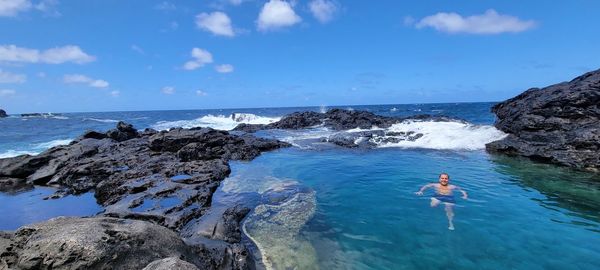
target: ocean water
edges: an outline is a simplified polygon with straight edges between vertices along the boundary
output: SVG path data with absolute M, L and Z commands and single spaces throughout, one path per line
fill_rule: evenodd
M 379 144 L 376 149 L 346 149 L 321 142 L 321 138 L 336 133 L 321 127 L 299 131 L 261 131 L 257 136 L 272 137 L 291 142 L 295 147 L 265 153 L 251 162 L 232 162 L 232 175 L 221 184 L 212 200 L 215 211 L 237 204 L 243 204 L 253 209 L 243 223 L 246 240 L 254 244 L 256 258 L 261 258 L 266 268 L 281 269 L 600 269 L 600 176 L 532 162 L 525 159 L 487 154 L 483 148 L 486 143 L 506 136 L 493 127 L 494 115 L 490 113 L 491 103 L 342 106 L 346 109 L 365 110 L 388 116 L 405 116 L 417 114 L 447 115 L 467 121 L 446 123 L 424 122 L 407 122 L 390 127 L 389 131 L 413 131 L 425 134 L 418 141 L 393 144 Z M 121 119 L 139 128 L 166 129 L 179 126 L 185 127 L 204 126 L 228 130 L 240 123 L 269 123 L 288 113 L 304 110 L 325 111 L 325 107 L 287 108 L 95 113 L 76 113 L 44 118 L 28 118 L 12 117 L 0 120 L 0 158 L 23 153 L 37 153 L 53 145 L 67 143 L 87 129 L 104 130 L 112 128 Z M 414 194 L 422 185 L 436 181 L 440 172 L 450 173 L 451 183 L 460 186 L 469 193 L 469 200 L 458 199 L 455 208 L 455 230 L 449 231 L 443 205 L 433 208 L 429 206 L 431 190 L 422 197 Z M 5 214 L 15 209 L 13 218 L 0 222 L 0 229 L 11 229 L 34 220 L 19 217 L 19 207 L 35 201 L 37 209 L 43 209 L 50 204 L 39 196 L 11 195 L 2 194 L 0 198 L 0 213 Z M 79 213 L 52 211 L 47 215 L 37 217 L 36 221 L 55 215 L 92 215 L 99 210 L 88 200 Z M 70 204 L 68 197 L 56 200 Z M 86 197 L 70 199 L 86 201 Z

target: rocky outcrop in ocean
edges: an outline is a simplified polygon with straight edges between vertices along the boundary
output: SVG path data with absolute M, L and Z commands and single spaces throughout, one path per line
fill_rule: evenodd
M 515 97 L 495 105 L 492 110 L 498 117 L 495 126 L 499 129 L 509 134 L 505 139 L 493 142 L 486 145 L 488 151 L 528 157 L 540 161 L 558 164 L 574 168 L 597 172 L 600 172 L 600 69 L 578 77 L 569 82 L 565 82 L 542 88 L 532 88 Z
M 147 266 L 151 269 L 181 264 L 178 260 L 156 261 L 175 256 L 202 269 L 246 269 L 251 266 L 246 248 L 241 244 L 239 223 L 249 210 L 242 208 L 234 208 L 224 213 L 217 234 L 206 237 L 187 238 L 178 233 L 187 223 L 200 217 L 210 208 L 212 195 L 220 184 L 230 173 L 229 160 L 251 160 L 262 152 L 289 146 L 286 142 L 245 135 L 240 136 L 208 128 L 183 129 L 179 128 L 159 132 L 149 129 L 140 132 L 128 124 L 120 122 L 116 128 L 105 133 L 89 131 L 68 145 L 54 147 L 36 156 L 25 155 L 12 158 L 0 159 L 0 192 L 12 192 L 40 185 L 57 187 L 58 191 L 49 198 L 57 198 L 70 194 L 78 194 L 94 190 L 97 201 L 105 210 L 96 217 L 57 219 L 21 228 L 14 233 L 0 235 L 0 266 L 21 269 L 53 269 L 57 268 L 82 269 L 141 269 Z
M 6 112 L 7 111 L 5 111 L 1 109 L 0 110 L 0 118 L 3 118 L 8 116 Z
M 467 123 L 460 119 L 451 118 L 446 116 L 419 115 L 415 115 L 408 117 L 388 117 L 379 115 L 366 111 L 358 111 L 339 109 L 331 109 L 325 113 L 313 112 L 314 111 L 297 112 L 287 115 L 278 121 L 267 125 L 261 124 L 239 124 L 233 131 L 252 133 L 260 130 L 279 129 L 295 130 L 316 127 L 325 127 L 334 131 L 344 131 L 327 137 L 321 138 L 321 142 L 328 142 L 340 146 L 350 148 L 375 148 L 378 144 L 393 143 L 397 143 L 401 141 L 414 141 L 422 137 L 423 133 L 410 132 L 393 132 L 382 130 L 404 121 L 462 122 Z M 354 129 L 360 129 L 357 131 L 351 131 Z M 369 130 L 375 128 L 375 130 Z

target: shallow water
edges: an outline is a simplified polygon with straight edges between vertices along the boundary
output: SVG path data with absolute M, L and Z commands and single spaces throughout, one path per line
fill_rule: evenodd
M 317 267 L 321 269 L 570 269 L 598 269 L 600 265 L 600 182 L 591 175 L 518 159 L 490 155 L 482 151 L 449 151 L 382 149 L 367 151 L 338 149 L 322 151 L 307 151 L 295 149 L 287 149 L 272 153 L 268 153 L 249 163 L 234 163 L 232 176 L 221 188 L 229 191 L 230 196 L 236 192 L 228 187 L 257 187 L 273 185 L 274 181 L 294 181 L 316 192 L 316 210 L 313 217 L 303 226 L 298 238 L 308 240 L 316 251 Z M 428 196 L 418 196 L 414 194 L 424 183 L 435 182 L 440 171 L 447 171 L 451 176 L 451 182 L 464 188 L 469 194 L 469 200 L 458 199 L 455 209 L 455 231 L 449 231 L 443 207 L 430 208 Z M 291 255 L 273 248 L 271 256 L 285 257 Z
M 87 193 L 76 196 L 72 195 L 57 199 L 44 199 L 57 191 L 55 189 L 46 187 L 37 187 L 34 189 L 14 194 L 0 193 L 0 230 L 14 230 L 24 225 L 44 221 L 57 216 L 90 216 L 102 211 L 102 207 L 96 203 L 93 193 Z

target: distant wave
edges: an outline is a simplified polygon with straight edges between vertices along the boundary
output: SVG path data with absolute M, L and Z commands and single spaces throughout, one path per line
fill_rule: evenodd
M 8 150 L 4 152 L 0 153 L 0 158 L 6 158 L 13 157 L 26 154 L 31 155 L 36 155 L 50 148 L 61 145 L 66 145 L 73 141 L 72 139 L 60 139 L 58 140 L 54 140 L 37 144 L 33 144 L 29 150 Z
M 209 127 L 221 130 L 231 130 L 241 123 L 252 124 L 267 124 L 275 122 L 279 120 L 279 117 L 265 117 L 247 113 L 235 113 L 229 116 L 219 115 L 207 115 L 196 119 L 190 120 L 166 121 L 159 121 L 151 127 L 158 130 L 166 130 L 177 127 L 187 128 L 200 127 Z
M 425 148 L 429 149 L 452 150 L 474 150 L 485 149 L 485 144 L 502 139 L 508 135 L 490 125 L 474 125 L 469 123 L 459 122 L 409 121 L 393 125 L 386 131 L 393 132 L 412 132 L 424 134 L 423 136 L 413 141 L 406 140 L 395 143 L 384 143 L 379 145 L 379 147 Z
M 52 116 L 54 117 L 50 117 L 54 119 L 65 120 L 69 119 L 69 117 L 63 116 Z
M 36 144 L 34 146 L 35 149 L 39 149 L 44 150 L 57 146 L 62 145 L 67 145 L 74 140 L 70 139 L 60 139 L 58 140 L 54 140 L 47 142 Z
M 294 130 L 286 130 L 270 131 L 269 134 L 278 139 L 290 143 L 294 146 L 305 149 L 323 148 L 323 143 L 330 136 L 345 134 L 358 133 L 368 131 L 384 131 L 386 135 L 391 132 L 407 134 L 413 134 L 411 140 L 406 140 L 407 136 L 393 135 L 377 136 L 375 135 L 371 138 L 357 137 L 357 142 L 367 140 L 372 144 L 379 148 L 387 148 L 391 147 L 404 148 L 419 148 L 445 150 L 476 150 L 485 149 L 485 144 L 504 138 L 506 134 L 492 126 L 488 125 L 475 125 L 468 123 L 458 121 L 442 122 L 408 120 L 400 123 L 395 124 L 388 128 L 356 129 L 341 131 L 335 131 L 322 127 L 318 127 L 310 129 Z M 391 144 L 390 139 L 395 137 L 405 139 Z M 414 136 L 419 133 L 423 135 L 419 137 Z
M 107 119 L 90 118 L 85 118 L 82 120 L 87 121 L 93 121 L 105 123 L 116 123 L 120 121 L 121 120 Z
M 35 155 L 39 153 L 37 152 L 26 151 L 14 150 L 8 150 L 8 151 L 1 153 L 0 154 L 0 158 L 8 158 L 26 154 L 33 155 Z

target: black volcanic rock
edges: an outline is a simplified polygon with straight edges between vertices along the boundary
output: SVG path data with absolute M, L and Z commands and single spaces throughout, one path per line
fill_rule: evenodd
M 264 128 L 269 129 L 300 129 L 318 125 L 322 123 L 322 121 L 325 117 L 324 114 L 311 111 L 306 111 L 304 112 L 297 112 L 287 115 L 280 120 L 274 123 L 269 124 Z
M 149 222 L 109 218 L 56 218 L 42 223 L 21 227 L 13 236 L 10 243 L 4 250 L 0 250 L 1 258 L 10 269 L 141 269 L 153 261 L 167 257 L 176 257 L 184 259 L 205 269 L 211 265 L 202 261 L 192 252 L 192 248 L 185 244 L 175 232 Z
M 8 116 L 6 112 L 7 111 L 5 111 L 1 109 L 0 110 L 0 118 L 3 118 Z
M 97 201 L 105 210 L 93 219 L 70 219 L 66 221 L 49 221 L 41 230 L 25 226 L 18 231 L 10 251 L 0 250 L 0 265 L 26 269 L 74 269 L 85 268 L 140 269 L 155 261 L 168 257 L 187 258 L 192 254 L 195 260 L 184 259 L 202 269 L 248 269 L 250 263 L 247 250 L 239 241 L 238 223 L 245 214 L 242 208 L 223 216 L 222 229 L 223 236 L 218 239 L 194 238 L 193 242 L 180 246 L 181 237 L 164 241 L 172 244 L 157 244 L 156 252 L 150 251 L 152 241 L 161 241 L 164 232 L 177 232 L 191 220 L 201 217 L 210 209 L 212 196 L 222 180 L 230 174 L 229 160 L 250 160 L 267 151 L 290 145 L 284 142 L 247 135 L 239 136 L 209 128 L 179 129 L 157 132 L 150 129 L 140 133 L 129 124 L 119 123 L 116 128 L 104 134 L 97 132 L 87 132 L 78 139 L 69 144 L 51 148 L 36 156 L 23 155 L 11 158 L 0 159 L 0 192 L 13 192 L 29 188 L 34 184 L 61 188 L 52 198 L 94 190 Z M 151 225 L 139 225 L 146 228 L 149 234 L 158 234 L 157 239 L 146 239 L 151 236 L 135 230 L 140 221 Z M 68 241 L 67 232 L 58 227 L 64 227 L 75 232 L 73 241 Z M 108 236 L 104 237 L 99 227 L 108 229 Z M 91 245 L 91 254 L 81 248 L 86 245 Z M 66 242 L 53 238 L 58 234 L 64 236 Z M 101 216 L 115 218 L 98 220 Z M 114 220 L 125 225 L 113 225 Z M 161 265 L 172 262 L 156 262 Z M 18 237 L 23 234 L 27 239 Z
M 560 83 L 540 89 L 532 88 L 515 97 L 493 106 L 492 110 L 498 118 L 494 126 L 509 134 L 505 139 L 485 145 L 488 151 L 529 157 L 536 160 L 553 163 L 575 168 L 598 172 L 600 171 L 600 69 L 578 77 L 569 82 Z

